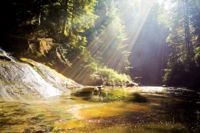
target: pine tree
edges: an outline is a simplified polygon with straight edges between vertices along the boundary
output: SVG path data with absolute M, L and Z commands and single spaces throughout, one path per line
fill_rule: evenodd
M 168 19 L 167 24 L 171 30 L 169 35 L 168 38 L 168 44 L 170 45 L 171 49 L 171 54 L 168 63 L 167 71 L 166 71 L 164 79 L 167 84 L 170 85 L 180 86 L 191 87 L 195 89 L 198 85 L 199 87 L 198 79 L 200 70 L 198 62 L 196 59 L 198 58 L 197 56 L 199 52 L 198 48 L 199 28 L 199 18 L 198 16 L 200 15 L 198 11 L 196 2 L 191 0 L 177 1 L 179 0 L 171 2 L 174 6 L 171 11 L 167 11 L 171 14 L 166 15 L 169 17 L 170 15 L 172 19 Z

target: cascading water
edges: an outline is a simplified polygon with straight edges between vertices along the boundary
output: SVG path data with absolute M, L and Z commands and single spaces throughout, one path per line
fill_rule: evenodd
M 57 72 L 47 67 L 46 66 L 36 62 L 34 62 L 35 66 L 30 65 L 26 63 L 22 63 L 17 61 L 6 53 L 4 50 L 0 49 L 0 97 L 4 99 L 5 100 L 27 99 L 28 98 L 34 99 L 51 97 L 60 95 L 61 93 L 65 91 L 70 92 L 69 85 L 79 86 L 77 85 L 80 85 L 71 80 L 61 76 L 59 77 Z
M 0 58 L 8 60 L 14 62 L 16 62 L 14 58 L 13 57 L 8 55 L 7 52 L 5 52 L 1 47 L 0 50 Z

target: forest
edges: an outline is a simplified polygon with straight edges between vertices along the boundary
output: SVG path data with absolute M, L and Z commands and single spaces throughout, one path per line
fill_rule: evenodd
M 0 32 L 0 132 L 47 133 L 63 133 L 67 132 L 78 133 L 147 133 L 151 132 L 156 133 L 174 132 L 195 133 L 200 132 L 200 48 L 200 0 L 98 0 L 7 0 L 2 2 L 0 10 L 1 17 Z
M 140 7 L 140 5 L 129 0 L 123 2 L 110 0 L 105 1 L 99 0 L 78 1 L 68 0 L 34 0 L 30 1 L 22 0 L 16 2 L 15 0 L 10 0 L 1 6 L 8 8 L 9 12 L 1 15 L 3 20 L 1 26 L 1 47 L 18 57 L 28 57 L 46 64 L 56 69 L 65 75 L 79 82 L 86 84 L 101 84 L 102 80 L 107 80 L 108 84 L 113 84 L 110 82 L 122 82 L 130 79 L 130 74 L 132 79 L 141 78 L 140 83 L 145 84 L 160 85 L 165 84 L 171 86 L 189 87 L 198 89 L 199 85 L 199 69 L 200 52 L 199 47 L 200 35 L 199 31 L 200 27 L 199 22 L 199 4 L 198 0 L 194 1 L 193 0 L 184 2 L 177 1 L 171 2 L 158 2 L 157 5 L 152 2 L 144 2 L 144 5 Z M 146 69 L 145 64 L 141 61 L 148 63 L 150 67 Z M 151 76 L 154 71 L 156 76 Z M 153 34 L 149 32 L 155 32 L 158 34 Z M 161 57 L 158 60 L 157 55 Z M 83 77 L 87 77 L 88 81 Z

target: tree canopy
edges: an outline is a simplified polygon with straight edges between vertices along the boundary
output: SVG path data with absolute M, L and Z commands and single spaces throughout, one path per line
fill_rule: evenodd
M 123 23 L 119 15 L 119 11 L 113 0 L 104 1 L 100 0 L 32 0 L 28 1 L 24 0 L 9 0 L 2 6 L 6 6 L 10 13 L 2 16 L 3 24 L 0 25 L 3 27 L 2 34 L 2 42 L 1 46 L 6 49 L 18 55 L 16 56 L 27 56 L 46 63 L 59 69 L 73 78 L 76 78 L 78 73 L 84 74 L 87 70 L 91 72 L 88 76 L 93 74 L 93 70 L 86 66 L 92 63 L 96 63 L 100 66 L 104 67 L 109 67 L 121 73 L 127 72 L 126 66 L 127 68 L 129 66 L 128 59 L 128 53 L 126 49 L 126 35 Z M 98 52 L 94 50 L 98 47 Z M 112 61 L 109 61 L 111 57 Z

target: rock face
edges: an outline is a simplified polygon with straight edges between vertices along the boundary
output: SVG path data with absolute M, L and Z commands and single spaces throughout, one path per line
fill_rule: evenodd
M 15 61 L 15 62 L 7 60 L 1 60 L 0 58 L 0 97 L 6 100 L 24 99 L 31 98 L 29 99 L 46 98 L 59 95 L 63 93 L 68 94 L 70 94 L 71 90 L 71 88 L 79 88 L 82 86 L 77 83 L 70 79 L 69 79 L 58 73 L 54 70 L 42 64 L 27 59 L 23 59 L 23 63 L 21 62 Z

